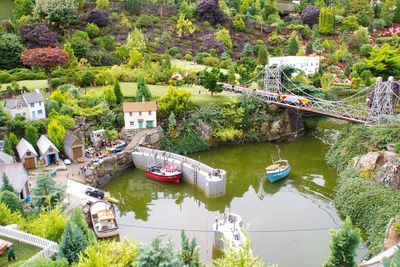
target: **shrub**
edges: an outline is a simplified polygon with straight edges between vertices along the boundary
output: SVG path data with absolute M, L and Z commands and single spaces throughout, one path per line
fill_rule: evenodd
M 375 19 L 373 22 L 373 28 L 379 30 L 384 29 L 384 28 L 386 24 L 384 20 L 382 19 Z
M 0 202 L 0 225 L 4 225 L 15 224 L 21 225 L 23 221 L 23 219 L 20 213 L 16 212 L 11 212 L 9 208 L 4 204 Z
M 246 31 L 246 26 L 243 19 L 241 15 L 236 15 L 235 17 L 232 25 L 233 29 L 240 31 Z
M 102 86 L 105 85 L 113 85 L 114 83 L 114 76 L 108 71 L 104 71 L 97 74 L 95 79 L 96 85 Z
M 204 58 L 209 56 L 209 54 L 205 52 L 201 52 L 197 54 L 195 58 L 195 62 L 199 64 L 203 64 L 203 62 Z
M 198 152 L 207 150 L 209 147 L 208 142 L 198 135 L 187 135 L 172 139 L 167 137 L 163 139 L 162 144 L 163 151 L 164 150 L 169 151 L 175 153 L 182 154 L 186 154 Z
M 176 55 L 179 53 L 180 53 L 180 49 L 176 47 L 173 47 L 168 50 L 168 54 L 174 57 Z
M 89 11 L 86 17 L 87 21 L 95 24 L 100 27 L 106 27 L 110 22 L 109 16 L 108 12 L 104 10 L 99 10 L 96 9 Z
M 98 37 L 100 34 L 100 30 L 98 26 L 96 24 L 92 23 L 88 23 L 86 26 L 85 30 L 89 37 L 93 39 L 94 38 Z
M 18 212 L 23 215 L 25 213 L 24 212 L 21 199 L 14 193 L 10 191 L 6 190 L 2 192 L 1 191 L 0 199 L 0 203 L 2 203 L 6 205 L 8 209 L 12 212 Z
M 322 8 L 320 13 L 319 20 L 319 32 L 325 34 L 332 34 L 334 30 L 334 16 L 331 8 L 325 7 L 326 8 Z
M 53 88 L 57 88 L 62 85 L 67 83 L 67 80 L 64 78 L 55 78 L 53 79 L 52 80 L 52 86 Z
M 400 152 L 400 143 L 396 143 L 395 148 L 395 152 L 399 154 Z
M 57 44 L 56 34 L 52 31 L 50 30 L 46 24 L 38 23 L 34 23 L 36 24 L 29 24 L 25 25 L 20 28 L 20 35 L 22 40 L 26 45 L 28 48 L 32 48 L 43 47 L 53 46 Z
M 34 9 L 33 13 L 36 18 L 49 20 L 49 22 L 53 22 L 58 24 L 63 23 L 69 23 L 74 19 L 76 14 L 78 10 L 78 7 L 75 0 L 36 0 Z
M 215 25 L 215 24 L 223 22 L 223 13 L 219 5 L 218 0 L 200 0 L 197 5 L 197 10 L 198 16 L 201 21 L 208 21 L 210 24 Z
M 361 46 L 360 50 L 360 54 L 365 57 L 369 57 L 371 52 L 373 48 L 373 46 L 368 44 L 365 44 Z
M 369 36 L 367 31 L 364 29 L 359 29 L 351 36 L 348 42 L 349 46 L 354 49 L 359 49 L 362 45 L 367 44 L 369 40 Z
M 130 15 L 135 15 L 139 14 L 140 8 L 140 4 L 141 0 L 127 0 L 126 3 L 127 9 Z
M 10 83 L 11 81 L 12 76 L 9 73 L 5 72 L 0 72 L 0 83 Z
M 95 79 L 96 78 L 94 73 L 90 71 L 86 71 L 81 75 L 80 82 L 81 86 L 88 86 L 94 83 Z
M 353 31 L 358 29 L 359 27 L 359 25 L 356 17 L 354 16 L 349 16 L 345 18 L 344 18 L 342 22 L 341 28 L 341 31 Z
M 20 38 L 16 35 L 11 33 L 0 33 L 0 69 L 10 69 L 18 67 L 21 65 L 20 60 L 20 55 L 24 50 L 25 49 L 21 42 Z
M 229 32 L 227 29 L 223 28 L 216 32 L 215 35 L 217 41 L 222 41 L 226 47 L 228 49 L 232 49 L 233 46 L 232 43 Z
M 105 10 L 109 9 L 109 0 L 96 0 L 96 8 L 99 9 Z
M 106 35 L 108 36 L 99 37 L 94 40 L 94 44 L 95 44 L 103 48 L 108 51 L 114 51 L 116 47 L 117 43 L 114 38 L 114 37 L 110 35 Z
M 303 23 L 308 25 L 309 27 L 313 27 L 314 25 L 318 23 L 320 11 L 320 8 L 315 6 L 309 5 L 301 14 L 301 19 Z
M 205 57 L 203 60 L 203 64 L 204 64 L 208 66 L 214 67 L 218 67 L 220 63 L 220 59 L 219 61 L 218 57 L 208 56 L 210 57 Z
M 185 54 L 185 60 L 188 61 L 192 61 L 192 56 L 189 54 Z M 1 79 L 1 73 L 0 75 L 0 81 Z
M 136 19 L 135 26 L 138 28 L 148 27 L 151 26 L 154 22 L 154 20 L 152 16 L 150 15 L 141 15 Z

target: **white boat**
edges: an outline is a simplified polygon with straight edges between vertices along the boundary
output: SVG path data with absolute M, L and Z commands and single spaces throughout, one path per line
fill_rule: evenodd
M 233 213 L 229 213 L 228 215 L 225 214 L 218 217 L 217 216 L 213 225 L 213 229 L 215 234 L 214 244 L 217 248 L 222 249 L 226 249 L 228 245 L 224 242 L 229 242 L 231 246 L 236 250 L 240 250 L 246 241 L 246 237 L 242 229 L 242 219 L 240 215 Z
M 119 235 L 119 228 L 117 222 L 115 218 L 115 213 L 113 205 L 111 203 L 104 201 L 96 201 L 91 205 L 90 210 L 90 214 L 94 231 L 98 238 L 105 238 L 114 236 Z

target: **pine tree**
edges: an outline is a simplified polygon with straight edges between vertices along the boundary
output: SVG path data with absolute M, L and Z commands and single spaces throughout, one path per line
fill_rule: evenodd
M 358 246 L 360 242 L 360 229 L 354 229 L 351 222 L 349 218 L 347 218 L 339 230 L 331 230 L 330 254 L 323 266 L 326 267 L 334 267 L 338 266 L 349 267 L 353 267 L 357 266 L 355 259 L 356 254 Z
M 319 32 L 323 34 L 332 34 L 334 30 L 334 16 L 331 8 L 327 7 L 321 9 L 319 17 Z
M 89 227 L 83 213 L 82 209 L 80 207 L 76 207 L 78 208 L 75 208 L 71 217 L 71 222 L 79 228 L 85 236 L 87 241 L 88 241 L 88 244 L 92 244 L 96 242 L 96 238 L 94 233 Z
M 314 43 L 311 42 L 307 43 L 306 48 L 306 54 L 312 54 L 313 52 L 313 44 Z
M 253 51 L 252 46 L 249 42 L 246 42 L 243 49 L 242 53 L 242 57 L 251 57 L 253 55 Z
M 120 85 L 118 79 L 115 79 L 114 85 L 113 88 L 116 99 L 116 104 L 119 105 L 123 102 L 123 96 Z
M 65 187 L 57 183 L 50 177 L 49 173 L 45 173 L 37 177 L 36 184 L 32 190 L 32 205 L 38 209 L 53 207 L 62 200 L 65 192 Z
M 143 96 L 145 101 L 150 101 L 151 99 L 151 94 L 144 78 L 141 74 L 138 78 L 136 96 L 136 102 L 141 102 Z
M 293 36 L 289 39 L 288 50 L 289 55 L 296 55 L 298 53 L 299 49 L 299 45 L 297 40 L 295 36 Z
M 6 190 L 2 192 L 0 198 L 0 203 L 2 203 L 6 205 L 8 209 L 12 212 L 18 212 L 23 215 L 25 213 L 24 212 L 21 199 L 20 199 L 14 191 L 10 191 Z
M 231 65 L 228 70 L 227 79 L 228 83 L 232 84 L 236 84 L 236 76 L 235 67 Z
M 6 135 L 3 140 L 4 142 L 3 147 L 3 151 L 8 154 L 14 157 L 15 155 L 15 154 L 12 148 L 12 144 Z
M 76 225 L 70 222 L 68 222 L 66 227 L 61 238 L 61 244 L 60 242 L 58 257 L 61 258 L 66 258 L 70 264 L 78 262 L 78 256 L 80 252 L 84 251 L 87 246 L 88 246 L 88 242 L 84 234 L 80 228 Z
M 268 52 L 266 46 L 262 45 L 259 49 L 258 51 L 257 62 L 258 64 L 263 65 L 263 66 L 268 64 L 269 58 Z
M 190 267 L 196 267 L 201 266 L 201 263 L 199 257 L 199 248 L 198 246 L 195 238 L 194 237 L 190 243 L 190 240 L 186 235 L 184 231 L 182 231 L 181 234 L 181 249 L 180 254 L 185 266 Z
M 14 188 L 10 182 L 8 177 L 4 171 L 2 178 L 2 185 L 0 189 L 0 192 L 2 192 L 6 190 L 10 191 L 11 192 L 16 193 L 15 189 Z
M 35 145 L 39 139 L 38 132 L 37 128 L 31 124 L 28 124 L 26 128 L 25 129 L 25 133 L 24 137 L 30 144 Z

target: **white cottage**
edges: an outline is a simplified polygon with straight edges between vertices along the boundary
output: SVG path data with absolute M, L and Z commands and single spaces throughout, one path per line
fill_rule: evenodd
M 48 165 L 49 165 L 57 163 L 59 159 L 59 151 L 53 143 L 44 135 L 42 135 L 39 139 L 37 143 L 37 146 L 39 150 L 41 156 L 44 160 L 47 166 Z
M 124 120 L 125 124 L 125 129 L 131 129 L 152 128 L 157 127 L 157 105 L 156 101 L 149 101 L 147 102 L 143 101 L 141 102 L 127 102 L 123 103 Z
M 73 161 L 75 161 L 84 156 L 84 145 L 82 141 L 77 138 L 77 136 L 69 132 L 68 132 L 65 137 L 63 143 L 65 152 L 69 159 Z
M 310 75 L 314 74 L 319 71 L 320 58 L 317 56 L 285 56 L 281 57 L 270 57 L 269 60 L 269 66 L 289 66 L 304 71 L 305 75 Z
M 11 164 L 15 163 L 14 162 L 14 158 L 10 155 L 4 152 L 0 151 L 0 165 Z
M 107 139 L 107 135 L 106 130 L 102 129 L 98 130 L 96 130 L 91 132 L 90 137 L 90 139 L 94 147 L 96 148 L 102 145 L 103 141 L 106 141 Z
M 20 160 L 23 164 L 26 169 L 32 169 L 37 168 L 37 159 L 38 155 L 36 151 L 32 145 L 26 140 L 22 137 L 20 141 L 16 147 Z
M 25 93 L 21 93 L 21 98 L 11 99 L 6 99 L 4 103 L 5 108 L 12 119 L 17 115 L 21 115 L 25 117 L 30 121 L 42 119 L 46 118 L 44 99 L 39 90 L 35 90 L 35 92 Z
M 10 182 L 21 199 L 25 199 L 27 195 L 29 195 L 30 194 L 29 175 L 24 167 L 22 163 L 12 163 L 14 164 L 10 164 L 0 165 L 0 178 L 2 177 L 4 173 L 6 174 Z M 2 179 L 0 179 L 0 188 L 2 185 Z

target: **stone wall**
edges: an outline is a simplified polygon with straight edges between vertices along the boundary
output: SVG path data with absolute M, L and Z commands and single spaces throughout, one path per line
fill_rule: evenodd
M 167 17 L 174 16 L 178 14 L 178 9 L 176 5 L 172 4 L 163 4 L 147 2 L 142 2 L 140 8 L 140 13 L 143 14 L 150 14 L 154 15 L 159 16 L 161 8 L 162 8 L 162 15 Z

